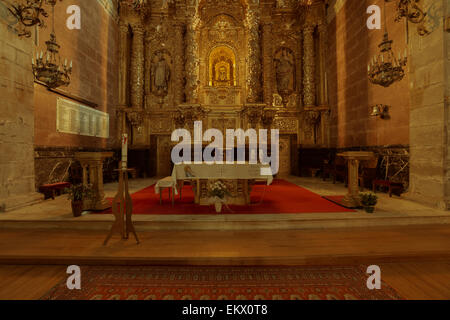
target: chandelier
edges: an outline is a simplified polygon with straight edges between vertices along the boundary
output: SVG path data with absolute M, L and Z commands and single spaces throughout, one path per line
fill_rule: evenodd
M 45 42 L 46 46 L 46 51 L 44 52 L 37 53 L 36 57 L 36 61 L 32 57 L 32 69 L 35 80 L 44 84 L 50 89 L 53 89 L 62 86 L 68 86 L 70 83 L 70 75 L 72 71 L 72 60 L 69 65 L 66 58 L 65 63 L 61 65 L 61 60 L 59 53 L 60 45 L 57 43 L 54 28 L 54 3 L 52 6 L 52 12 L 53 28 L 49 40 Z
M 389 2 L 398 1 L 397 6 L 397 13 L 395 21 L 399 22 L 402 18 L 406 18 L 410 22 L 417 24 L 423 22 L 423 21 L 427 14 L 420 8 L 418 4 L 421 0 L 384 0 L 389 3 Z
M 402 80 L 405 74 L 403 67 L 405 67 L 407 63 L 407 55 L 406 48 L 403 58 L 399 52 L 398 56 L 396 58 L 392 50 L 392 45 L 393 41 L 388 39 L 388 35 L 387 31 L 384 35 L 383 40 L 379 46 L 380 50 L 380 54 L 374 56 L 368 67 L 368 76 L 371 83 L 383 86 L 384 87 L 388 87 L 395 82 Z
M 386 18 L 386 10 L 384 10 L 384 25 L 385 31 L 383 39 L 379 45 L 380 53 L 374 56 L 368 65 L 368 76 L 371 83 L 385 87 L 388 87 L 395 82 L 402 80 L 405 74 L 404 68 L 407 63 L 407 50 L 405 49 L 403 58 L 399 52 L 398 59 L 392 51 L 392 46 L 393 40 L 389 40 Z
M 16 0 L 14 4 L 10 4 L 8 8 L 12 15 L 18 20 L 19 26 L 18 32 L 20 37 L 31 37 L 31 32 L 26 29 L 36 25 L 40 27 L 45 27 L 43 19 L 44 18 L 48 17 L 48 14 L 43 7 L 44 3 L 54 6 L 57 0 L 25 0 L 25 2 L 22 0 Z

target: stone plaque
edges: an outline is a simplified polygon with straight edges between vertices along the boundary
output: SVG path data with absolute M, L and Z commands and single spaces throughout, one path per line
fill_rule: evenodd
M 79 135 L 105 138 L 109 138 L 109 114 L 104 112 L 99 111 L 87 106 L 82 105 L 73 101 L 61 98 L 57 98 L 57 131 L 63 133 L 75 134 Z

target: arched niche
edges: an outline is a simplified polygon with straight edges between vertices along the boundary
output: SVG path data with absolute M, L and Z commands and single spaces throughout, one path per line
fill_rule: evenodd
M 232 87 L 237 86 L 236 58 L 235 52 L 231 47 L 224 45 L 220 45 L 213 48 L 210 53 L 208 59 L 208 66 L 209 70 L 208 77 L 208 85 L 211 87 Z

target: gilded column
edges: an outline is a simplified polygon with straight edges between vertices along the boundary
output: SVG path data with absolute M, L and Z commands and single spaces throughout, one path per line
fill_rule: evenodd
M 174 73 L 176 76 L 174 80 L 174 101 L 176 106 L 182 104 L 184 101 L 183 79 L 184 73 L 184 48 L 183 29 L 184 29 L 182 24 L 175 24 L 174 27 L 175 46 L 174 51 Z
M 127 86 L 128 82 L 127 61 L 128 58 L 127 53 L 127 47 L 128 33 L 129 31 L 128 26 L 125 22 L 121 21 L 119 27 L 119 87 L 119 106 L 123 107 L 127 105 Z
M 256 103 L 261 102 L 261 49 L 260 44 L 259 21 L 259 13 L 256 7 L 250 7 L 247 12 L 246 21 L 247 26 L 249 35 L 248 40 L 248 46 L 247 79 L 247 103 Z
M 326 76 L 326 56 L 327 34 L 327 26 L 324 22 L 318 25 L 319 37 L 319 60 L 320 62 L 319 67 L 320 73 L 319 71 L 320 77 L 320 85 L 319 106 L 325 106 L 328 104 Z
M 142 109 L 143 105 L 144 87 L 144 54 L 145 56 L 144 47 L 144 28 L 140 25 L 133 25 L 132 28 L 133 33 L 132 46 L 131 69 L 131 104 L 133 108 L 138 109 Z
M 144 64 L 145 68 L 144 77 L 144 105 L 145 109 L 147 109 L 149 104 L 148 103 L 151 93 L 151 65 L 152 61 L 151 56 L 152 51 L 150 45 L 153 38 L 149 36 L 148 32 L 145 38 L 145 49 L 144 47 L 145 55 L 145 60 Z
M 185 90 L 186 99 L 188 103 L 198 103 L 199 66 L 198 55 L 198 45 L 196 37 L 196 28 L 198 20 L 195 14 L 191 14 L 189 17 L 187 22 L 185 40 L 186 40 L 185 51 L 185 55 L 186 59 L 185 68 L 186 85 Z
M 273 80 L 272 59 L 272 24 L 268 22 L 262 24 L 262 41 L 263 63 L 263 89 L 264 103 L 270 106 L 272 105 L 273 91 L 273 85 L 272 78 Z
M 315 105 L 315 64 L 314 41 L 313 33 L 314 31 L 314 25 L 308 25 L 304 27 L 303 34 L 303 42 L 304 46 L 303 55 L 303 65 L 304 77 L 303 82 L 304 90 L 304 103 L 305 107 L 310 107 Z
M 303 98 L 302 94 L 303 86 L 303 73 L 301 70 L 303 70 L 303 32 L 299 31 L 297 35 L 298 36 L 298 40 L 299 50 L 298 55 L 296 58 L 296 70 L 299 70 L 296 74 L 296 92 L 298 95 L 297 99 L 298 105 L 299 107 L 304 105 L 303 104 Z

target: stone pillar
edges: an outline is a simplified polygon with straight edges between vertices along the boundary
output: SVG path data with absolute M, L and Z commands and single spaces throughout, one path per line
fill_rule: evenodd
M 272 24 L 268 22 L 262 24 L 262 34 L 263 70 L 263 91 L 264 103 L 270 106 L 272 105 L 273 93 L 273 81 L 272 83 L 273 76 L 273 72 L 272 68 L 273 64 L 272 53 L 273 49 L 272 42 Z
M 133 35 L 132 44 L 131 69 L 131 106 L 136 109 L 142 109 L 143 106 L 144 86 L 144 28 L 140 25 L 133 25 L 132 28 Z
M 436 20 L 440 24 L 429 30 L 430 34 L 423 36 L 414 31 L 410 32 L 408 63 L 411 101 L 410 110 L 410 183 L 407 198 L 443 209 L 450 210 L 450 119 L 449 115 L 450 101 L 449 95 L 450 89 L 450 60 L 450 33 L 443 30 L 444 18 L 450 16 L 450 7 L 447 0 L 434 0 L 427 2 L 443 9 L 436 11 Z
M 198 94 L 199 74 L 198 49 L 198 45 L 196 37 L 196 26 L 198 22 L 196 15 L 191 14 L 188 19 L 186 29 L 186 34 L 185 39 L 186 43 L 185 48 L 185 55 L 186 59 L 185 68 L 186 85 L 185 88 L 186 102 L 193 104 L 198 103 Z
M 31 39 L 21 39 L 4 21 L 0 21 L 0 95 L 1 99 L 0 112 L 0 212 L 11 210 L 38 202 L 44 199 L 42 194 L 35 193 L 34 127 L 35 123 L 34 112 L 34 90 L 33 76 L 31 68 L 31 62 L 34 47 Z
M 304 44 L 303 57 L 303 67 L 304 77 L 303 81 L 304 87 L 304 103 L 305 107 L 310 107 L 315 106 L 315 66 L 314 39 L 313 34 L 314 30 L 314 26 L 310 25 L 304 26 L 303 35 Z
M 174 75 L 175 73 L 174 82 L 174 102 L 176 106 L 182 104 L 184 101 L 183 79 L 184 73 L 184 41 L 183 34 L 184 28 L 182 24 L 175 24 L 174 27 L 175 47 L 174 50 Z
M 259 13 L 257 7 L 250 7 L 247 12 L 246 23 L 248 29 L 247 66 L 247 103 L 256 103 L 261 102 L 261 48 L 260 44 L 259 21 Z
M 326 76 L 326 61 L 327 31 L 327 27 L 326 23 L 322 23 L 318 25 L 319 37 L 319 72 L 320 76 L 319 105 L 324 106 L 328 105 L 327 89 Z
M 119 106 L 123 107 L 127 105 L 127 93 L 128 87 L 127 89 L 128 79 L 127 60 L 128 58 L 127 51 L 128 31 L 129 33 L 128 24 L 122 21 L 121 20 L 119 27 L 119 87 Z

